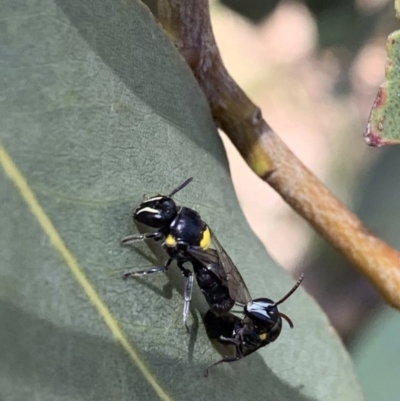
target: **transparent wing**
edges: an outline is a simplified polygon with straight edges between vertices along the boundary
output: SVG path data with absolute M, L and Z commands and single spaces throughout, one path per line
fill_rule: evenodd
M 218 240 L 214 233 L 211 230 L 212 238 L 212 242 L 217 252 L 223 269 L 226 275 L 227 282 L 230 295 L 235 301 L 241 304 L 246 305 L 253 300 L 240 273 L 235 265 Z
M 198 261 L 203 265 L 214 272 L 224 285 L 228 286 L 228 282 L 226 273 L 221 262 L 219 255 L 216 249 L 210 249 L 204 250 L 199 247 L 193 247 L 193 246 L 188 249 L 188 251 L 192 256 L 192 257 Z
M 193 257 L 213 270 L 225 285 L 228 287 L 230 296 L 233 300 L 240 304 L 245 305 L 253 300 L 252 299 L 245 283 L 241 275 L 233 262 L 217 239 L 214 233 L 211 231 L 212 242 L 215 249 L 202 250 L 201 248 L 191 248 L 189 252 L 191 253 Z

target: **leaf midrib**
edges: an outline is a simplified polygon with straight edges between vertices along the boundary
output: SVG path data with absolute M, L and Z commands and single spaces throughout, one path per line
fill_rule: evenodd
M 162 388 L 153 372 L 149 368 L 133 345 L 128 340 L 126 335 L 121 328 L 109 309 L 88 279 L 78 261 L 67 247 L 53 224 L 42 207 L 39 202 L 24 176 L 18 168 L 0 141 L 0 163 L 6 174 L 20 192 L 21 196 L 30 208 L 32 213 L 48 237 L 55 248 L 62 256 L 74 277 L 81 286 L 90 301 L 97 310 L 114 337 L 122 346 L 139 369 L 145 378 L 160 398 L 165 401 L 173 401 L 170 395 Z

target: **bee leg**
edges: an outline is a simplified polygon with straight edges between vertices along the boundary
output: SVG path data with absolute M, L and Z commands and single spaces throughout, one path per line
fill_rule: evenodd
M 128 277 L 135 276 L 140 276 L 149 274 L 153 273 L 166 272 L 168 269 L 173 260 L 172 258 L 169 258 L 164 265 L 164 266 L 144 270 L 136 271 L 132 271 L 124 273 L 122 277 L 125 281 Z
M 225 341 L 230 342 L 235 345 L 237 354 L 236 356 L 226 357 L 212 364 L 206 368 L 205 373 L 205 377 L 208 377 L 210 368 L 217 365 L 221 363 L 229 363 L 237 361 L 243 358 L 243 354 L 242 350 L 241 341 L 235 338 L 228 338 L 221 336 L 220 338 L 224 340 Z
M 150 239 L 157 241 L 161 240 L 163 238 L 163 234 L 159 232 L 156 232 L 152 233 L 148 233 L 131 235 L 124 237 L 120 242 L 121 246 L 130 245 L 135 242 Z
M 184 299 L 183 320 L 184 324 L 187 331 L 189 334 L 189 329 L 186 323 L 189 311 L 191 299 L 192 299 L 192 295 L 194 278 L 193 272 L 187 269 L 183 266 L 183 262 L 178 262 L 177 264 L 183 276 L 187 278 L 186 282 L 184 294 Z
M 220 340 L 223 342 L 233 344 L 231 345 L 239 346 L 241 344 L 241 340 L 240 339 L 230 338 L 222 336 L 220 336 L 219 339 Z
M 207 377 L 208 377 L 209 373 L 209 369 L 221 363 L 229 363 L 237 361 L 243 358 L 242 357 L 241 355 L 238 356 L 226 357 L 208 366 L 205 371 L 204 376 Z
M 192 296 L 193 286 L 194 276 L 192 272 L 191 271 L 187 278 L 186 283 L 184 295 L 184 299 L 183 320 L 186 330 L 189 334 L 189 329 L 186 322 L 187 320 L 188 315 Z

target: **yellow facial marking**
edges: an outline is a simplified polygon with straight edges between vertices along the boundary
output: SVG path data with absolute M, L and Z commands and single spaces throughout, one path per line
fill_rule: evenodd
M 259 337 L 261 341 L 265 341 L 266 340 L 268 336 L 267 333 L 263 333 L 259 335 Z
M 204 232 L 203 231 L 203 236 L 201 242 L 200 241 L 200 246 L 203 250 L 207 250 L 209 247 L 211 243 L 211 235 L 210 231 L 208 227 L 207 226 Z
M 171 234 L 167 236 L 165 241 L 165 245 L 169 247 L 175 247 L 177 243 L 176 239 L 171 235 Z

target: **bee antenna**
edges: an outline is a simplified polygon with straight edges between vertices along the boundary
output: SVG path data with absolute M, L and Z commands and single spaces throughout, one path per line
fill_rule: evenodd
M 292 328 L 294 327 L 292 320 L 286 315 L 280 312 L 279 311 L 279 316 L 285 319 L 289 325 L 291 329 Z
M 301 275 L 296 283 L 290 291 L 280 300 L 274 303 L 273 306 L 276 306 L 282 303 L 290 297 L 296 290 L 300 285 L 304 277 L 304 274 L 301 274 Z
M 171 192 L 168 196 L 171 197 L 188 185 L 193 179 L 193 177 L 191 177 L 186 180 L 180 185 Z

